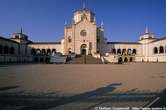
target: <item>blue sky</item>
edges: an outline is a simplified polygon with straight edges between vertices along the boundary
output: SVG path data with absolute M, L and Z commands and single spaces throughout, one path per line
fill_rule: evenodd
M 19 32 L 21 25 L 23 28 L 23 32 L 28 35 L 34 41 L 59 41 L 63 36 L 63 30 L 65 19 L 69 24 L 72 20 L 73 12 L 82 8 L 83 0 L 0 0 L 0 36 L 9 37 L 15 32 Z M 105 37 L 107 37 L 109 41 L 134 41 L 138 40 L 140 35 L 144 33 L 144 28 L 145 30 L 146 24 L 149 28 L 150 32 L 154 33 L 158 37 L 166 37 L 166 0 L 85 0 L 86 7 L 92 11 L 96 14 L 97 22 L 98 26 L 103 20 L 105 28 Z

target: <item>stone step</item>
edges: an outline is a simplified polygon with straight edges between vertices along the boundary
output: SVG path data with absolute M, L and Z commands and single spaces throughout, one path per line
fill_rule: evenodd
M 102 64 L 102 63 L 101 59 L 97 59 L 91 56 L 92 55 L 86 55 L 88 56 L 83 56 L 77 57 L 67 62 L 69 64 L 86 64 L 84 63 L 89 64 Z M 85 60 L 86 60 L 86 61 L 85 62 Z

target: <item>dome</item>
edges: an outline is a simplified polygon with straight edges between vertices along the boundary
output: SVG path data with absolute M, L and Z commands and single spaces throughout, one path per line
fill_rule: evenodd
M 85 8 L 82 9 L 75 12 L 74 13 L 73 22 L 76 23 L 80 22 L 81 20 L 85 19 L 91 22 L 96 22 L 95 15 L 93 12 Z
M 154 39 L 155 36 L 151 33 L 150 34 L 147 27 L 146 26 L 145 32 L 141 37 L 140 35 L 140 40 L 149 39 Z
M 93 12 L 86 8 L 85 8 L 78 10 L 74 12 L 74 15 L 81 13 L 89 13 L 93 15 L 95 15 Z

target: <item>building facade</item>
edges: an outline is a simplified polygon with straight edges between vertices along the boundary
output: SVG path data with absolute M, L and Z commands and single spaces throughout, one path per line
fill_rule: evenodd
M 74 14 L 72 24 L 70 25 L 65 24 L 64 31 L 64 54 L 72 53 L 81 54 L 87 54 L 85 55 L 91 54 L 100 53 L 98 52 L 102 50 L 100 50 L 103 43 L 104 35 L 104 28 L 102 24 L 100 25 L 102 26 L 97 27 L 96 22 L 95 14 L 92 12 L 86 9 L 81 9 L 83 10 L 76 11 Z
M 4 38 L 5 37 L 0 37 L 0 61 L 1 63 L 10 62 L 49 62 L 50 56 L 56 55 L 57 54 L 66 55 L 74 53 L 74 54 L 78 54 L 91 55 L 95 57 L 98 56 L 111 56 L 111 57 L 113 61 L 115 57 L 118 61 L 129 62 L 166 62 L 166 38 L 159 38 L 161 39 L 156 38 L 153 34 L 149 32 L 147 28 L 146 29 L 144 34 L 140 36 L 140 39 L 136 42 L 112 42 L 106 41 L 106 38 L 104 36 L 104 26 L 102 22 L 100 26 L 98 26 L 97 27 L 95 14 L 89 10 L 85 8 L 82 9 L 77 11 L 75 11 L 73 16 L 72 23 L 70 24 L 65 23 L 64 28 L 64 38 L 59 42 L 34 42 L 28 39 L 28 36 L 21 32 L 19 33 L 14 33 L 10 39 Z

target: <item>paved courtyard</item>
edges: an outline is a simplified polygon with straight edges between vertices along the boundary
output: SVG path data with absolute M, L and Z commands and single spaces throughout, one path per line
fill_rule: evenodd
M 33 104 L 37 103 L 40 105 L 44 105 L 41 103 L 47 103 L 45 107 L 46 109 L 50 108 L 54 108 L 59 110 L 67 108 L 71 110 L 77 109 L 78 110 L 87 109 L 91 109 L 98 105 L 110 105 L 109 101 L 105 101 L 105 97 L 109 95 L 110 101 L 113 99 L 116 99 L 120 96 L 122 96 L 128 100 L 128 96 L 126 97 L 123 96 L 130 93 L 130 98 L 134 97 L 136 99 L 138 98 L 137 103 L 131 102 L 137 106 L 145 106 L 148 102 L 148 100 L 154 99 L 157 93 L 166 88 L 166 63 L 131 63 L 127 64 L 106 64 L 108 65 L 100 64 L 89 64 L 85 65 L 77 64 L 67 64 L 63 65 L 49 64 L 35 64 L 13 65 L 0 65 L 0 98 L 1 96 L 0 104 L 0 108 L 4 108 L 5 104 L 8 105 L 10 101 L 16 100 L 14 105 L 7 106 L 10 107 L 22 108 L 26 107 L 32 109 L 38 109 Z M 22 100 L 24 100 L 24 104 L 22 104 Z M 141 94 L 139 97 L 136 95 Z M 143 98 L 144 102 L 140 99 Z M 28 101 L 24 99 L 28 98 Z M 104 101 L 106 103 L 100 103 Z M 120 104 L 122 106 L 127 105 Z M 18 104 L 16 103 L 18 99 Z M 35 98 L 35 102 L 33 102 Z M 73 109 L 74 103 L 75 105 Z

